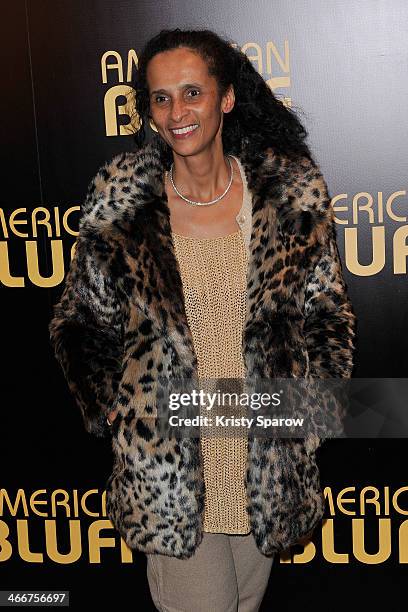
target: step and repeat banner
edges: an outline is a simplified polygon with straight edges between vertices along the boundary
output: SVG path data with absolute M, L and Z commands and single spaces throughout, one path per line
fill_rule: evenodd
M 297 112 L 309 133 L 309 145 L 326 178 L 336 215 L 338 241 L 345 277 L 358 322 L 355 377 L 408 377 L 408 182 L 408 77 L 408 4 L 403 0 L 211 0 L 204 2 L 185 0 L 25 0 L 17 0 L 2 9 L 2 164 L 0 266 L 3 312 L 3 338 L 0 506 L 0 590 L 69 591 L 70 608 L 88 604 L 130 606 L 138 610 L 154 610 L 147 583 L 145 555 L 126 547 L 106 516 L 104 485 L 111 471 L 112 455 L 109 441 L 88 434 L 49 343 L 48 326 L 53 307 L 61 293 L 77 233 L 81 207 L 89 181 L 103 162 L 121 151 L 135 150 L 129 93 L 143 44 L 162 28 L 209 28 L 236 41 L 277 96 Z M 407 438 L 333 439 L 318 451 L 321 478 L 327 500 L 325 519 L 310 543 L 276 557 L 262 610 L 325 609 L 366 604 L 373 610 L 381 609 L 379 593 L 384 594 L 389 610 L 399 609 L 408 565 L 408 480 L 406 468 Z

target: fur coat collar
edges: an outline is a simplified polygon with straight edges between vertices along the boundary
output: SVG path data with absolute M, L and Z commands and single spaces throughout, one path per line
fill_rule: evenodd
M 79 235 L 60 301 L 56 304 L 49 329 L 55 353 L 82 414 L 86 429 L 98 436 L 111 436 L 115 465 L 106 485 L 106 505 L 109 518 L 130 548 L 184 558 L 190 557 L 201 543 L 205 492 L 199 439 L 162 439 L 155 428 L 154 405 L 160 377 L 194 377 L 198 365 L 185 312 L 181 279 L 171 235 L 170 216 L 164 186 L 164 169 L 157 138 L 137 152 L 120 154 L 102 166 L 91 181 L 82 210 Z M 347 377 L 351 375 L 355 319 L 344 283 L 327 187 L 318 166 L 306 157 L 295 162 L 275 154 L 270 146 L 254 160 L 244 147 L 239 156 L 252 200 L 247 281 L 246 318 L 241 342 L 247 375 L 252 378 L 285 377 Z M 259 550 L 266 556 L 289 547 L 314 529 L 323 516 L 324 504 L 315 454 L 320 441 L 314 433 L 306 438 L 288 439 L 248 438 L 248 454 L 245 484 L 250 525 Z M 111 429 L 106 423 L 105 414 L 117 407 L 119 411 Z

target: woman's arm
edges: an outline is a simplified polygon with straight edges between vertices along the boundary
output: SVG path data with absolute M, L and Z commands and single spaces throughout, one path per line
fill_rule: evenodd
M 62 368 L 70 389 L 81 411 L 85 426 L 87 431 L 101 437 L 109 436 L 111 430 L 106 421 L 106 414 L 113 409 L 122 372 L 123 348 L 123 334 L 122 317 L 114 283 L 109 274 L 106 262 L 106 243 L 97 235 L 89 232 L 85 235 L 80 225 L 80 229 L 74 254 L 65 280 L 65 286 L 59 302 L 53 307 L 53 316 L 49 324 L 50 339 L 56 357 Z M 88 207 L 94 189 L 91 182 L 87 200 Z
M 332 225 L 326 241 L 321 247 L 320 255 L 316 264 L 306 277 L 304 310 L 305 318 L 304 332 L 306 339 L 310 363 L 310 374 L 314 377 L 329 378 L 350 378 L 353 367 L 353 356 L 356 318 L 353 312 L 343 275 L 334 228 Z
M 347 287 L 344 280 L 337 242 L 333 210 L 331 206 L 327 212 L 328 218 L 326 230 L 320 243 L 316 260 L 306 276 L 305 285 L 304 315 L 305 317 L 304 332 L 309 358 L 310 377 L 315 378 L 350 378 L 353 367 L 353 354 L 355 349 L 356 319 L 347 291 Z M 343 406 L 336 404 L 336 398 L 329 394 L 330 401 L 326 402 L 327 409 L 334 410 L 333 418 L 345 416 Z M 320 197 L 324 202 L 328 200 L 327 188 L 324 179 L 320 176 L 319 187 Z M 318 445 L 326 439 L 320 438 Z

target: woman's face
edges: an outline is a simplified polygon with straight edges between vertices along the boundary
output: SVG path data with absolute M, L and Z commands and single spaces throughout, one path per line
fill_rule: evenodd
M 159 134 L 174 151 L 181 155 L 191 155 L 204 149 L 217 138 L 221 139 L 223 119 L 222 112 L 230 112 L 234 104 L 234 94 L 232 85 L 220 101 L 216 78 L 209 75 L 207 65 L 200 55 L 185 47 L 159 53 L 150 60 L 147 69 L 147 78 L 150 101 L 150 113 Z M 189 128 L 179 133 L 180 128 Z

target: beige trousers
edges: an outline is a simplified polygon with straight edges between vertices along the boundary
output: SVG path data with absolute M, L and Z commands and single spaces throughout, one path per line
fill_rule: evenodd
M 205 532 L 203 538 L 194 555 L 186 560 L 159 554 L 147 554 L 147 577 L 153 602 L 159 612 L 258 612 L 267 586 L 274 556 L 266 557 L 258 549 L 252 534 L 238 535 Z

